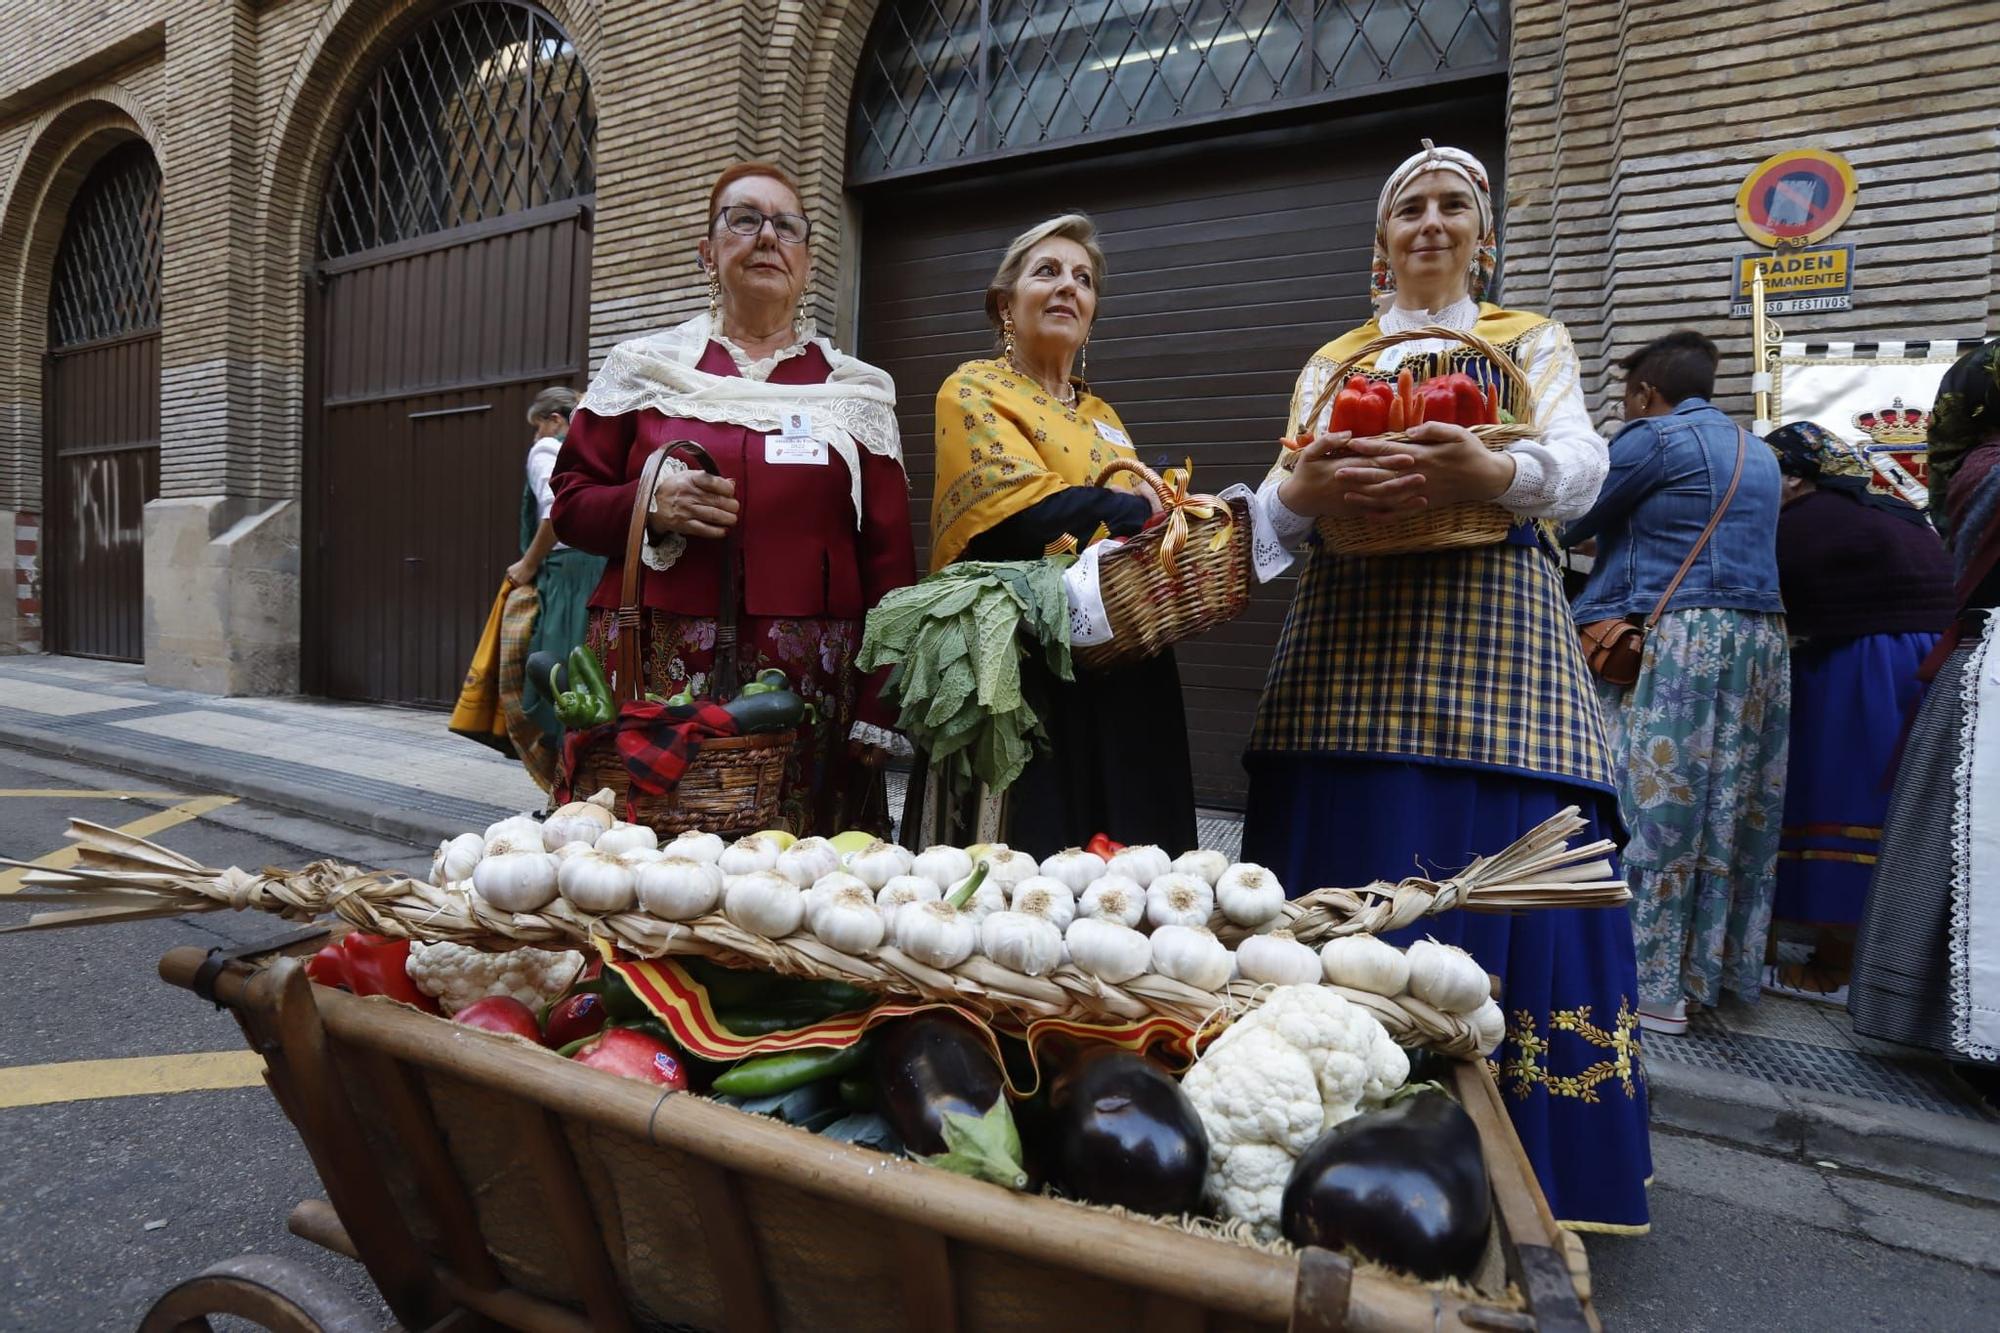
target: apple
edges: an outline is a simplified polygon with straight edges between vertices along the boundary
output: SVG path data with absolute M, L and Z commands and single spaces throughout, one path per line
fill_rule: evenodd
M 544 1044 L 553 1048 L 559 1048 L 601 1031 L 607 1020 L 607 1009 L 601 996 L 591 992 L 579 992 L 562 999 L 548 1011 L 541 1038 Z
M 679 1055 L 672 1046 L 646 1034 L 623 1028 L 609 1028 L 570 1057 L 580 1064 L 622 1076 L 650 1082 L 677 1091 L 687 1088 L 686 1069 Z
M 877 840 L 874 834 L 856 830 L 847 830 L 830 837 L 829 842 L 844 858 L 865 849 Z
M 542 1034 L 533 1012 L 526 1004 L 511 996 L 502 995 L 486 997 L 460 1010 L 452 1021 L 468 1026 L 494 1032 L 510 1033 L 541 1044 Z

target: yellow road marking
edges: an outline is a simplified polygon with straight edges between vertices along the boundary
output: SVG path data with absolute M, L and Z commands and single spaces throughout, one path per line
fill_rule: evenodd
M 163 791 L 73 789 L 0 789 L 0 798 L 71 798 L 94 799 L 157 799 L 178 797 L 180 793 Z
M 196 819 L 209 812 L 235 802 L 237 798 L 231 796 L 211 795 L 189 800 L 118 827 L 117 831 L 141 838 L 150 838 L 166 830 Z M 32 865 L 51 868 L 67 868 L 77 863 L 78 855 L 75 846 L 68 846 L 35 859 Z M 24 886 L 26 870 L 11 869 L 0 873 L 0 896 L 17 892 Z
M 129 1096 L 159 1095 L 198 1090 L 229 1089 L 261 1084 L 265 1062 L 254 1050 L 229 1051 L 80 1061 L 0 1068 L 0 1109 Z

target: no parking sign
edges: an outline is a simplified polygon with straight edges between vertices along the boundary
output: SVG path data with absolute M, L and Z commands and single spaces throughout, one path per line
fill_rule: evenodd
M 1737 219 L 1744 233 L 1759 245 L 1772 248 L 1808 245 L 1834 233 L 1850 216 L 1856 201 L 1856 182 L 1852 168 L 1841 155 L 1821 150 L 1805 149 L 1782 152 L 1765 160 L 1747 176 L 1737 194 Z

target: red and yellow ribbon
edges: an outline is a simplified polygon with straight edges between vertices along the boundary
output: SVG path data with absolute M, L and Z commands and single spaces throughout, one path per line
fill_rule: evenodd
M 1175 574 L 1180 554 L 1190 538 L 1190 522 L 1220 517 L 1225 521 L 1210 542 L 1210 551 L 1220 550 L 1226 543 L 1234 521 L 1234 514 L 1230 506 L 1213 496 L 1190 494 L 1188 486 L 1192 471 L 1191 459 L 1180 469 L 1168 469 L 1163 479 L 1166 490 L 1160 497 L 1165 518 L 1165 529 L 1159 551 L 1159 559 L 1161 570 L 1170 576 Z

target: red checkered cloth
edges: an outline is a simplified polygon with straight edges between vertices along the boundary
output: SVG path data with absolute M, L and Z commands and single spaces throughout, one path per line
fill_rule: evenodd
M 584 750 L 616 731 L 616 744 L 631 776 L 631 794 L 661 796 L 673 791 L 705 740 L 739 734 L 737 720 L 718 703 L 703 701 L 690 706 L 673 707 L 652 702 L 623 705 L 616 723 L 566 733 L 561 780 L 553 796 L 558 805 L 573 799 L 569 776 L 576 772 Z

